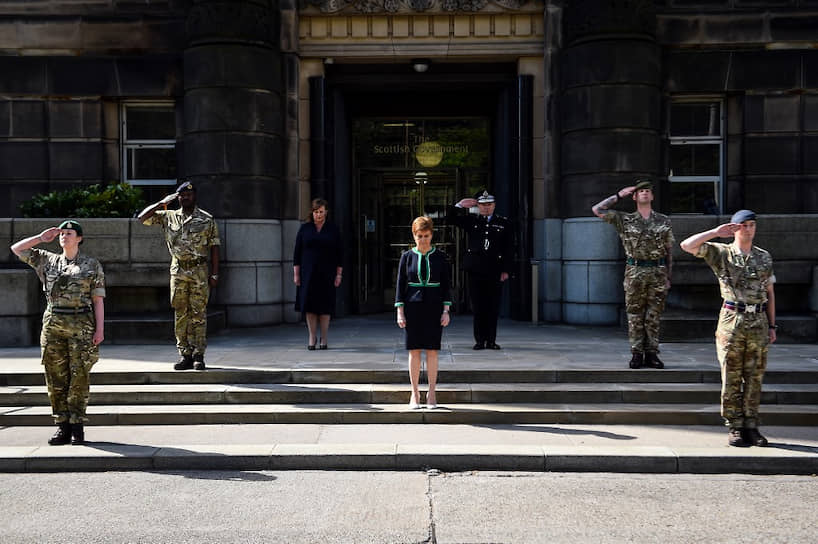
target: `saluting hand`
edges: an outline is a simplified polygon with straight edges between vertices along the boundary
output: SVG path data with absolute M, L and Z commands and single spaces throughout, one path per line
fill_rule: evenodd
M 51 243 L 54 239 L 58 237 L 62 230 L 57 227 L 51 227 L 41 232 L 39 236 L 40 240 L 45 243 Z
M 500 277 L 500 282 L 504 282 L 509 279 L 509 274 L 506 272 L 501 272 Z
M 741 228 L 741 224 L 735 223 L 728 223 L 721 225 L 715 229 L 715 233 L 720 237 L 730 237 L 734 235 Z
M 631 195 L 635 192 L 636 188 L 635 186 L 628 186 L 621 189 L 619 190 L 617 194 L 620 198 L 626 198 Z
M 164 197 L 160 202 L 160 204 L 165 205 L 169 204 L 174 201 L 178 198 L 178 193 L 173 193 Z
M 462 208 L 471 208 L 477 206 L 478 204 L 477 200 L 473 198 L 464 198 L 457 203 L 458 206 Z

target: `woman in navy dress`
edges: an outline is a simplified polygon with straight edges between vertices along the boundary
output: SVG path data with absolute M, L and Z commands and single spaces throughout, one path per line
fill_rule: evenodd
M 339 230 L 335 225 L 327 221 L 328 209 L 328 201 L 321 199 L 313 199 L 310 219 L 300 227 L 296 238 L 293 261 L 294 265 L 294 282 L 297 287 L 295 309 L 301 312 L 306 321 L 309 335 L 308 350 L 316 350 L 318 329 L 320 325 L 320 340 L 319 349 L 328 349 L 328 330 L 331 317 L 335 310 L 336 288 L 340 286 L 342 278 L 343 249 Z
M 397 324 L 406 331 L 406 348 L 409 352 L 409 372 L 412 391 L 409 404 L 410 409 L 420 408 L 419 378 L 421 363 L 421 352 L 425 350 L 429 388 L 426 399 L 428 408 L 433 409 L 437 407 L 435 391 L 438 371 L 438 352 L 441 346 L 442 329 L 450 323 L 449 309 L 451 305 L 450 286 L 450 268 L 447 255 L 432 246 L 433 222 L 429 217 L 417 217 L 412 224 L 412 231 L 416 246 L 402 254 L 398 268 L 396 292 Z

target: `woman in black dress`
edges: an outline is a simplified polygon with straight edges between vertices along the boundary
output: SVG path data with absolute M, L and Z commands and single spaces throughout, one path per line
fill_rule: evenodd
M 412 390 L 409 405 L 410 410 L 420 408 L 419 378 L 421 363 L 421 351 L 425 350 L 429 388 L 426 399 L 428 408 L 433 409 L 437 407 L 435 391 L 438 371 L 438 352 L 441 346 L 442 328 L 448 325 L 450 320 L 449 310 L 451 305 L 450 286 L 450 268 L 446 254 L 432 246 L 433 222 L 429 217 L 417 217 L 412 224 L 412 231 L 416 246 L 402 254 L 398 270 L 396 291 L 397 325 L 406 330 L 406 348 L 409 352 L 409 371 Z
M 339 230 L 335 225 L 327 221 L 328 209 L 328 201 L 321 199 L 313 199 L 310 219 L 300 227 L 296 239 L 294 253 L 294 282 L 297 287 L 295 309 L 305 316 L 309 334 L 308 350 L 316 350 L 317 332 L 320 324 L 321 339 L 319 349 L 328 349 L 328 331 L 330 319 L 335 310 L 335 290 L 342 282 L 342 244 Z

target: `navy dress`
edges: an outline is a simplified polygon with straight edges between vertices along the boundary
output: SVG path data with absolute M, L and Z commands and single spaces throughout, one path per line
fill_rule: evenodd
M 444 252 L 432 248 L 424 255 L 415 248 L 402 253 L 398 269 L 395 307 L 403 306 L 406 323 L 406 350 L 423 349 L 440 350 L 441 346 L 442 327 L 440 321 L 444 307 L 451 306 L 451 282 L 448 258 Z
M 295 309 L 301 313 L 334 314 L 335 310 L 336 289 L 334 285 L 337 267 L 343 266 L 343 249 L 339 230 L 333 223 L 325 222 L 319 233 L 313 222 L 303 223 L 297 234 L 293 260 L 295 266 L 300 266 L 301 285 L 297 287 Z

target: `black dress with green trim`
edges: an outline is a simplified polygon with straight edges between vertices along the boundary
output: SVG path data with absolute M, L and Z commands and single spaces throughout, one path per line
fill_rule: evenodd
M 403 306 L 406 319 L 406 349 L 424 349 L 439 350 L 441 346 L 442 327 L 440 321 L 444 307 L 451 306 L 451 271 L 447 254 L 433 247 L 424 255 L 414 248 L 403 253 L 399 264 L 397 278 L 395 306 Z

